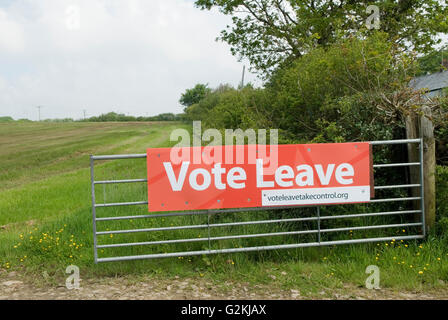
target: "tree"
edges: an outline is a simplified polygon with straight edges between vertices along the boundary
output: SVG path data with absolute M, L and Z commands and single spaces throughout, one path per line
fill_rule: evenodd
M 435 50 L 420 58 L 419 59 L 420 71 L 419 75 L 424 75 L 438 72 L 442 71 L 447 70 L 448 64 L 448 49 L 443 49 L 439 50 Z
M 405 53 L 396 43 L 388 42 L 386 33 L 378 32 L 364 40 L 354 37 L 342 40 L 326 48 L 317 48 L 296 61 L 288 68 L 284 68 L 278 71 L 266 87 L 273 93 L 272 104 L 269 110 L 275 126 L 285 129 L 295 137 L 301 137 L 305 140 L 316 139 L 315 142 L 334 141 L 364 141 L 403 138 L 404 118 L 411 113 L 418 112 L 424 106 L 432 103 L 422 98 L 422 92 L 412 90 L 408 85 L 417 70 L 415 55 Z
M 185 93 L 182 94 L 179 102 L 183 105 L 183 106 L 188 107 L 199 102 L 200 101 L 205 98 L 205 96 L 211 92 L 211 88 L 208 88 L 208 84 L 197 84 L 194 88 L 190 89 L 187 89 Z
M 432 103 L 422 98 L 422 92 L 414 92 L 408 85 L 417 70 L 415 55 L 406 53 L 395 43 L 387 41 L 388 35 L 383 32 L 374 32 L 369 38 L 352 37 L 340 40 L 326 48 L 318 47 L 292 62 L 290 66 L 277 69 L 263 89 L 238 91 L 231 88 L 224 90 L 215 90 L 199 103 L 186 109 L 187 116 L 191 119 L 200 120 L 215 128 L 280 128 L 280 141 L 286 143 L 359 141 L 386 140 L 404 137 L 404 119 L 409 113 L 418 112 L 423 105 Z
M 222 31 L 219 39 L 226 42 L 230 45 L 232 54 L 249 60 L 253 69 L 266 76 L 274 69 L 281 64 L 302 56 L 316 46 L 325 46 L 335 42 L 340 36 L 344 37 L 362 32 L 365 36 L 371 31 L 366 28 L 366 20 L 372 14 L 365 11 L 372 1 L 341 0 L 337 1 L 329 0 L 196 0 L 195 5 L 202 9 L 210 9 L 216 6 L 222 13 L 232 16 L 233 25 Z M 448 8 L 446 1 L 432 0 L 383 0 L 374 2 L 380 9 L 380 29 L 389 35 L 389 40 L 409 49 L 419 52 L 427 52 L 439 41 L 435 37 L 437 32 L 447 33 L 448 29 Z

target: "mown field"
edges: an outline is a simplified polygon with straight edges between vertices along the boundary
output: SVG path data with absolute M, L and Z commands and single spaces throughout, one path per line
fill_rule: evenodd
M 36 285 L 53 286 L 65 283 L 65 270 L 68 265 L 79 265 L 82 278 L 108 277 L 124 275 L 138 278 L 143 275 L 163 279 L 178 277 L 202 278 L 217 282 L 231 280 L 268 285 L 283 289 L 300 288 L 302 295 L 312 297 L 324 289 L 342 289 L 346 284 L 363 287 L 367 276 L 365 272 L 367 265 L 377 265 L 381 271 L 381 287 L 392 289 L 421 291 L 445 289 L 448 278 L 448 247 L 446 239 L 429 236 L 426 241 L 393 242 L 247 253 L 106 263 L 95 265 L 93 261 L 93 246 L 89 154 L 144 153 L 147 147 L 167 147 L 174 144 L 168 140 L 172 129 L 188 126 L 175 123 L 0 123 L 0 269 L 21 273 Z M 95 175 L 97 180 L 144 178 L 146 174 L 145 161 L 131 160 L 97 162 Z M 146 185 L 99 186 L 96 190 L 97 202 L 137 201 L 146 199 Z M 144 219 L 98 224 L 98 231 L 104 231 L 140 227 L 170 226 L 186 222 L 195 224 L 206 223 L 207 216 L 187 218 Z M 178 243 L 175 247 L 161 246 L 142 246 L 135 248 L 104 249 L 99 251 L 101 257 L 204 248 L 208 243 L 199 242 L 191 246 Z M 162 240 L 165 233 L 127 235 L 109 235 L 99 238 L 102 244 L 125 242 Z M 145 206 L 98 210 L 98 216 L 145 214 Z M 173 232 L 169 237 L 207 238 L 207 231 L 190 231 Z M 242 213 L 238 217 L 230 215 L 218 220 L 227 222 L 233 219 L 255 219 L 252 214 Z M 260 225 L 256 230 L 244 230 L 258 233 L 277 231 Z M 226 246 L 250 245 L 250 243 L 227 242 Z M 282 212 L 272 212 L 258 218 L 271 217 Z M 279 237 L 276 241 L 292 240 Z M 401 234 L 408 230 L 397 230 Z

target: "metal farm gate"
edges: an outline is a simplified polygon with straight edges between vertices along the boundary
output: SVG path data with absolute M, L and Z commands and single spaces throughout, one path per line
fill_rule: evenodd
M 378 146 L 390 146 L 413 144 L 419 144 L 420 156 L 419 162 L 389 163 L 374 163 L 375 177 L 375 191 L 386 192 L 399 190 L 400 195 L 373 199 L 366 205 L 344 205 L 301 207 L 266 207 L 175 212 L 159 214 L 147 214 L 146 209 L 147 201 L 106 201 L 106 186 L 119 186 L 140 185 L 142 196 L 145 192 L 147 178 L 106 180 L 95 180 L 94 165 L 96 161 L 121 161 L 125 159 L 146 159 L 146 154 L 90 156 L 94 251 L 95 263 L 129 260 L 171 257 L 178 257 L 224 253 L 228 253 L 361 243 L 421 239 L 425 237 L 423 172 L 423 139 L 403 140 L 377 141 L 369 142 L 373 147 L 373 155 Z M 403 172 L 401 183 L 376 185 L 377 172 L 388 169 Z M 420 182 L 416 184 L 406 184 L 406 167 L 417 167 L 420 174 Z M 121 199 L 126 198 L 126 190 L 114 192 Z M 342 214 L 336 212 L 341 206 L 348 207 Z M 100 186 L 103 187 L 102 203 L 97 203 L 97 199 L 101 197 Z M 355 220 L 357 225 L 346 225 L 349 219 Z M 261 219 L 253 219 L 260 212 L 265 212 Z M 250 227 L 255 227 L 255 233 L 250 233 Z M 380 232 L 379 236 L 372 236 L 372 232 Z M 371 209 L 372 205 L 380 208 L 375 210 Z M 332 214 L 322 214 L 327 210 Z M 338 235 L 334 239 L 330 235 Z

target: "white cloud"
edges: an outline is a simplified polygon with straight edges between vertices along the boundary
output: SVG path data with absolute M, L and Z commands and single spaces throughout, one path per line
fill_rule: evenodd
M 20 25 L 10 19 L 5 11 L 0 8 L 0 52 L 5 52 L 11 54 L 18 52 L 23 51 L 24 47 L 24 42 L 22 29 Z
M 227 45 L 213 41 L 230 20 L 217 12 L 202 11 L 194 7 L 191 0 L 25 0 L 14 2 L 0 9 L 0 65 L 5 66 L 0 68 L 0 115 L 10 115 L 16 118 L 26 117 L 37 119 L 36 105 L 43 105 L 42 117 L 82 117 L 82 109 L 87 109 L 89 115 L 112 111 L 141 115 L 151 115 L 163 112 L 181 112 L 178 100 L 183 91 L 199 82 L 216 86 L 220 83 L 230 83 L 236 86 L 240 78 L 242 66 L 231 54 Z M 255 80 L 255 76 L 249 75 L 248 80 Z

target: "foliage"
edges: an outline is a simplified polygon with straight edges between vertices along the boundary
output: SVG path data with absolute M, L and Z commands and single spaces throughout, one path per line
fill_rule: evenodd
M 436 148 L 437 164 L 448 165 L 448 96 L 447 91 L 444 96 L 436 98 L 436 100 L 438 103 L 439 107 L 433 111 L 433 122 L 435 127 L 434 132 L 436 144 Z
M 194 88 L 190 89 L 187 89 L 186 92 L 182 94 L 179 102 L 183 105 L 183 106 L 188 107 L 199 102 L 206 97 L 206 95 L 210 93 L 211 91 L 207 84 L 197 84 Z
M 353 37 L 330 46 L 326 49 L 318 48 L 294 62 L 292 67 L 280 70 L 272 79 L 269 89 L 274 92 L 272 116 L 281 115 L 276 122 L 287 131 L 307 141 L 322 135 L 331 141 L 345 140 L 349 141 L 378 139 L 387 131 L 390 138 L 395 135 L 390 132 L 403 126 L 402 116 L 423 102 L 419 94 L 409 89 L 408 84 L 416 69 L 414 57 L 403 53 L 399 47 L 387 41 L 387 34 L 377 33 L 364 40 Z
M 183 115 L 181 114 L 165 113 L 163 113 L 158 115 L 150 117 L 138 117 L 137 116 L 136 121 L 179 121 L 183 119 Z
M 64 122 L 71 122 L 75 121 L 71 118 L 65 118 L 61 119 L 46 119 L 41 121 L 44 122 L 51 122 L 55 123 Z
M 448 231 L 448 166 L 436 166 L 436 207 L 437 212 L 436 216 L 437 220 L 436 226 L 438 234 L 442 235 L 446 235 Z
M 258 109 L 267 102 L 266 97 L 266 92 L 262 89 L 255 89 L 249 85 L 239 90 L 234 88 L 229 85 L 222 85 L 214 90 L 198 103 L 191 106 L 185 109 L 186 117 L 189 120 L 201 120 L 205 126 L 216 128 L 253 128 L 262 125 L 258 122 L 263 119 L 263 116 L 258 116 Z
M 114 112 L 110 112 L 106 114 L 102 114 L 96 117 L 92 117 L 79 121 L 84 122 L 120 122 L 143 121 L 179 121 L 183 120 L 183 114 L 163 113 L 155 116 L 147 117 L 140 117 L 130 116 L 123 114 L 119 114 Z
M 272 77 L 264 89 L 254 89 L 249 87 L 239 90 L 224 86 L 215 90 L 201 102 L 186 109 L 187 119 L 192 120 L 203 120 L 206 124 L 218 128 L 280 128 L 283 142 L 333 142 L 402 138 L 404 134 L 402 117 L 406 112 L 410 112 L 423 103 L 419 94 L 409 89 L 407 84 L 415 72 L 416 66 L 414 57 L 403 53 L 399 47 L 387 41 L 387 35 L 383 33 L 376 33 L 364 40 L 353 37 L 340 41 L 326 48 L 317 48 L 293 62 L 291 66 L 279 69 Z
M 337 41 L 341 37 L 347 37 L 353 35 L 367 35 L 371 33 L 366 27 L 366 21 L 371 14 L 366 12 L 366 8 L 371 5 L 372 1 L 365 1 L 283 0 L 196 0 L 195 5 L 202 9 L 218 8 L 221 12 L 232 17 L 233 24 L 221 32 L 220 39 L 230 44 L 232 53 L 248 59 L 253 67 L 265 75 L 286 61 L 300 57 L 309 52 L 317 46 L 326 46 Z M 435 38 L 436 32 L 447 32 L 448 26 L 446 19 L 448 12 L 447 3 L 436 0 L 421 0 L 409 1 L 384 0 L 373 3 L 379 7 L 380 13 L 380 29 L 386 33 L 389 41 L 404 47 L 410 48 L 418 52 L 427 52 L 439 41 Z
M 448 62 L 448 48 L 443 50 L 433 50 L 427 54 L 418 59 L 420 68 L 418 75 L 424 75 L 438 72 L 442 71 L 447 70 Z
M 10 122 L 15 120 L 11 117 L 7 116 L 2 116 L 4 117 L 0 117 L 0 122 Z

